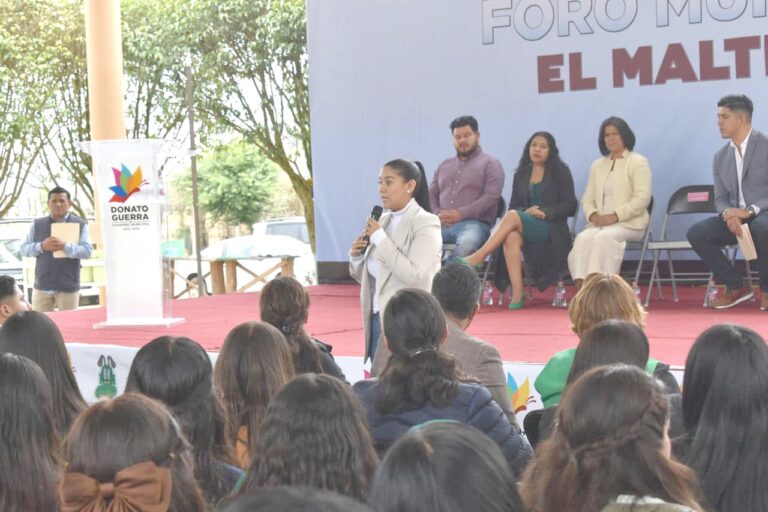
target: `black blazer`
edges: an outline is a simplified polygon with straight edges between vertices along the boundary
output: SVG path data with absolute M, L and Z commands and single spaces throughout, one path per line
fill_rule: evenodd
M 550 239 L 542 242 L 526 242 L 522 248 L 526 267 L 532 276 L 538 289 L 542 291 L 560 278 L 560 272 L 565 264 L 572 245 L 567 219 L 575 214 L 578 206 L 578 201 L 575 195 L 573 178 L 566 164 L 552 169 L 547 169 L 544 175 L 540 192 L 540 208 L 546 215 L 546 219 L 550 224 Z M 531 166 L 517 170 L 514 176 L 512 193 L 509 205 L 510 210 L 524 210 L 533 205 L 530 200 L 528 187 L 532 171 Z M 502 292 L 509 286 L 509 278 L 501 247 L 496 261 L 495 285 Z

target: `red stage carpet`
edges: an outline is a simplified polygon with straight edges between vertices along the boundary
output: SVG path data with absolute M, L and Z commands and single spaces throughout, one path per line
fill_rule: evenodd
M 155 337 L 163 335 L 187 336 L 199 342 L 209 351 L 217 351 L 228 331 L 241 322 L 258 319 L 258 294 L 248 293 L 173 301 L 173 316 L 186 317 L 186 323 L 169 328 L 116 328 L 93 330 L 93 324 L 106 320 L 103 308 L 50 314 L 63 332 L 66 341 L 93 344 L 110 344 L 139 347 Z M 469 330 L 472 334 L 496 344 L 505 361 L 544 363 L 554 351 L 574 346 L 576 339 L 571 332 L 567 311 L 550 307 L 552 291 L 548 290 L 543 294 L 535 294 L 533 301 L 523 310 L 509 311 L 500 307 L 484 307 Z M 680 288 L 681 301 L 675 304 L 671 299 L 671 290 L 666 291 L 667 300 L 652 299 L 647 322 L 647 331 L 651 344 L 651 356 L 676 366 L 684 364 L 687 351 L 697 335 L 712 324 L 723 322 L 740 323 L 756 330 L 764 337 L 768 337 L 768 312 L 759 312 L 759 302 L 748 302 L 726 311 L 702 309 L 703 287 Z M 312 304 L 308 327 L 312 335 L 334 346 L 334 354 L 344 356 L 362 356 L 362 323 L 358 299 L 359 287 L 352 285 L 323 285 L 310 288 Z

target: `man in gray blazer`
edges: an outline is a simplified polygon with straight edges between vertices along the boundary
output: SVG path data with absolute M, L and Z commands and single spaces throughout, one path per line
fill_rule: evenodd
M 467 265 L 453 263 L 445 266 L 434 276 L 432 284 L 432 293 L 441 305 L 446 315 L 447 331 L 447 338 L 441 349 L 451 354 L 460 362 L 461 371 L 477 380 L 490 391 L 492 397 L 505 412 L 512 424 L 520 431 L 509 396 L 500 354 L 494 346 L 470 335 L 465 332 L 478 311 L 482 284 L 476 271 Z
M 713 167 L 715 199 L 718 216 L 698 222 L 688 230 L 687 237 L 696 253 L 706 262 L 713 273 L 717 283 L 726 285 L 726 291 L 713 307 L 717 309 L 726 309 L 753 298 L 753 291 L 745 285 L 741 275 L 734 268 L 720 248 L 724 246 L 734 244 L 742 233 L 742 224 L 748 224 L 758 255 L 757 266 L 762 294 L 760 310 L 768 310 L 768 138 L 752 127 L 753 104 L 749 98 L 743 95 L 731 95 L 722 98 L 718 103 L 718 124 L 722 138 L 731 140 L 715 154 Z

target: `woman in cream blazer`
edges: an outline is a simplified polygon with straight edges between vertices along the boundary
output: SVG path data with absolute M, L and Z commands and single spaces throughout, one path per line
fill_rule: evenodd
M 388 301 L 399 289 L 414 288 L 430 291 L 433 277 L 439 271 L 442 245 L 440 222 L 437 216 L 430 212 L 427 183 L 423 168 L 420 163 L 399 159 L 384 164 L 379 175 L 379 191 L 383 206 L 387 211 L 378 222 L 369 217 L 363 235 L 371 238 L 368 245 L 361 236 L 356 239 L 350 251 L 350 275 L 361 284 L 361 301 L 365 339 L 365 360 L 373 358 L 373 373 L 384 368 L 389 356 L 389 351 L 384 343 L 379 343 L 381 331 L 381 318 Z
M 592 163 L 585 192 L 582 199 L 582 207 L 589 224 L 576 238 L 568 259 L 569 270 L 578 288 L 585 277 L 594 272 L 619 273 L 627 241 L 640 241 L 650 220 L 647 210 L 651 197 L 651 172 L 647 159 L 634 151 L 635 136 L 625 121 L 617 116 L 605 120 L 600 127 L 599 146 L 603 157 Z

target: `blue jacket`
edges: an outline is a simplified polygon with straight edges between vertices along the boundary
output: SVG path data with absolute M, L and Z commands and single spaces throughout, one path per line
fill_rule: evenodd
M 473 426 L 487 435 L 498 444 L 515 474 L 519 477 L 532 456 L 532 450 L 528 442 L 509 421 L 502 409 L 492 400 L 490 392 L 483 386 L 478 384 L 460 383 L 457 394 L 452 403 L 446 407 L 437 407 L 427 404 L 417 409 L 386 414 L 380 413 L 374 406 L 375 400 L 384 392 L 377 378 L 354 383 L 353 389 L 365 408 L 370 429 L 377 450 L 382 453 L 413 426 L 437 419 L 455 420 Z

